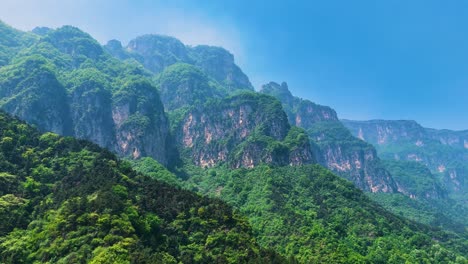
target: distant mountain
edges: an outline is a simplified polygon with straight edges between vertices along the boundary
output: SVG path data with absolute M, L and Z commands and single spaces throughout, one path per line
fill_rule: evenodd
M 425 165 L 437 176 L 441 179 L 441 183 L 447 190 L 452 198 L 456 199 L 468 205 L 468 131 L 457 131 L 428 129 L 423 127 L 414 121 L 391 121 L 383 120 L 357 121 L 343 120 L 343 122 L 350 130 L 356 136 L 374 145 L 378 151 L 380 156 L 387 159 L 414 161 Z
M 404 203 L 420 212 L 412 218 L 433 225 L 448 226 L 455 230 L 466 230 L 468 219 L 468 187 L 466 183 L 468 178 L 468 146 L 464 146 L 468 139 L 468 131 L 457 131 L 428 129 L 423 127 L 414 121 L 401 120 L 397 121 L 378 120 L 362 121 L 343 120 L 344 125 L 348 127 L 354 135 L 374 145 L 381 157 L 387 160 L 385 164 L 387 169 L 392 173 L 400 191 L 416 201 Z M 455 220 L 461 224 L 450 223 L 449 219 Z M 433 215 L 426 217 L 428 213 Z
M 231 91 L 241 89 L 254 90 L 248 78 L 234 62 L 234 56 L 223 48 L 203 45 L 191 47 L 185 45 L 177 39 L 168 36 L 158 35 L 144 35 L 131 40 L 125 49 L 120 42 L 116 40 L 111 40 L 103 47 L 116 57 L 123 60 L 132 58 L 143 64 L 147 69 L 156 74 L 161 72 L 167 67 L 180 62 L 195 65 L 208 75 Z

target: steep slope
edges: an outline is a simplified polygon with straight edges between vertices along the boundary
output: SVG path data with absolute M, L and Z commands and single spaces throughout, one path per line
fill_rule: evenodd
M 272 252 L 261 249 L 252 237 L 251 228 L 231 208 L 221 201 L 202 197 L 157 181 L 132 171 L 129 164 L 119 160 L 109 152 L 93 144 L 71 138 L 64 138 L 52 133 L 41 134 L 27 125 L 0 112 L 0 262 L 5 263 L 204 263 L 243 263 L 249 261 L 257 263 L 285 263 L 284 259 Z
M 314 160 L 308 139 L 304 132 L 297 128 L 291 128 L 279 102 L 272 97 L 249 92 L 222 99 L 212 100 L 200 107 L 192 107 L 187 110 L 176 126 L 176 138 L 184 153 L 188 153 L 194 164 L 204 167 L 211 167 L 221 162 L 225 162 L 234 168 L 244 167 L 251 168 L 263 163 L 275 165 L 295 165 L 312 163 Z
M 157 90 L 150 80 L 151 75 L 136 63 L 123 63 L 113 58 L 92 37 L 76 28 L 69 26 L 65 26 L 56 30 L 49 30 L 34 44 L 18 53 L 11 61 L 10 65 L 0 68 L 0 107 L 5 110 L 37 126 L 44 131 L 50 131 L 65 135 L 71 135 L 79 138 L 91 140 L 99 145 L 113 150 L 120 155 L 133 157 L 150 156 L 164 164 L 170 164 L 171 156 L 169 125 Z M 1 35 L 0 39 L 8 39 L 10 35 Z
M 204 169 L 194 166 L 186 166 L 184 173 L 190 176 L 185 184 L 201 193 L 221 198 L 239 209 L 248 216 L 260 244 L 274 249 L 287 256 L 294 256 L 302 263 L 416 263 L 420 262 L 435 263 L 466 262 L 466 236 L 443 233 L 396 216 L 383 209 L 350 183 L 318 165 L 272 167 L 261 165 L 251 169 L 234 169 L 224 166 Z
M 382 166 L 374 148 L 370 145 L 352 136 L 350 133 L 340 122 L 335 111 L 329 107 L 318 105 L 309 101 L 295 97 L 290 92 L 286 83 L 280 84 L 272 82 L 261 87 L 261 93 L 272 95 L 281 101 L 286 112 L 290 123 L 306 130 L 315 148 L 318 162 L 339 175 L 355 183 L 357 187 L 363 190 L 373 192 L 396 192 L 397 188 L 391 176 Z
M 143 35 L 130 41 L 125 49 L 120 42 L 116 40 L 111 40 L 104 47 L 113 55 L 121 60 L 134 59 L 142 64 L 147 69 L 156 74 L 160 73 L 167 67 L 180 62 L 190 64 L 196 66 L 213 79 L 230 91 L 243 90 L 254 90 L 248 78 L 234 62 L 234 56 L 223 48 L 203 45 L 194 47 L 186 46 L 176 38 L 160 35 Z
M 468 203 L 468 188 L 467 184 L 468 170 L 468 140 L 468 131 L 458 131 L 427 129 L 423 127 L 414 121 L 407 121 L 403 120 L 397 121 L 376 120 L 366 121 L 356 121 L 344 120 L 343 122 L 350 130 L 354 134 L 366 141 L 376 146 L 378 151 L 381 156 L 387 159 L 405 160 L 418 162 L 427 166 L 435 175 L 439 176 L 450 195 L 452 197 L 466 204 Z

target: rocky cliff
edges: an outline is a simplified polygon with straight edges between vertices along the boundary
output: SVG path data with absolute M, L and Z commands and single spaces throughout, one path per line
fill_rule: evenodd
M 435 174 L 441 178 L 441 182 L 447 189 L 452 196 L 467 202 L 467 188 L 466 183 L 468 176 L 468 146 L 465 146 L 468 139 L 468 131 L 462 131 L 438 130 L 425 128 L 414 121 L 404 120 L 389 121 L 384 120 L 358 121 L 342 120 L 354 135 L 376 146 L 379 153 L 383 158 L 398 160 L 412 161 L 424 164 Z
M 184 45 L 182 42 L 175 38 L 161 35 L 143 35 L 130 41 L 126 47 L 122 47 L 121 42 L 114 40 L 110 41 L 104 46 L 106 50 L 116 57 L 123 60 L 132 58 L 143 64 L 145 68 L 156 74 L 160 73 L 167 67 L 177 63 L 186 63 L 196 66 L 206 74 L 222 85 L 230 91 L 241 90 L 254 90 L 248 78 L 235 63 L 233 55 L 223 48 L 203 45 L 192 47 Z
M 251 168 L 261 163 L 276 165 L 296 165 L 312 163 L 314 160 L 307 137 L 303 131 L 297 128 L 291 128 L 279 102 L 272 97 L 253 93 L 245 93 L 225 99 L 214 100 L 201 107 L 194 108 L 186 112 L 178 127 L 176 136 L 179 144 L 190 157 L 196 165 L 204 167 L 211 167 L 217 164 L 226 163 L 231 167 L 236 168 L 242 167 Z
M 397 187 L 390 173 L 383 168 L 374 148 L 370 145 L 352 136 L 351 134 L 340 122 L 335 111 L 329 107 L 316 104 L 310 101 L 294 97 L 290 92 L 285 82 L 281 84 L 270 82 L 262 87 L 261 93 L 272 95 L 281 101 L 291 123 L 306 130 L 314 147 L 315 154 L 319 163 L 325 166 L 345 178 L 354 182 L 357 187 L 363 190 L 373 192 L 397 192 Z
M 0 107 L 10 113 L 37 126 L 44 131 L 52 131 L 62 135 L 69 135 L 89 140 L 115 151 L 122 156 L 137 158 L 143 156 L 150 156 L 167 165 L 171 155 L 167 144 L 171 139 L 169 132 L 169 125 L 157 89 L 149 80 L 149 76 L 140 66 L 123 63 L 113 58 L 93 39 L 87 34 L 74 27 L 66 26 L 55 30 L 48 30 L 41 38 L 36 34 L 37 41 L 31 44 L 29 48 L 14 57 L 9 65 L 0 68 Z M 0 39 L 9 38 L 3 34 Z

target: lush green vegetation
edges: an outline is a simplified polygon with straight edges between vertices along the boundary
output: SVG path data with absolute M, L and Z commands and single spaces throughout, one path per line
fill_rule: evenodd
M 392 175 L 399 187 L 401 193 L 387 194 L 368 194 L 371 198 L 390 211 L 418 222 L 439 227 L 461 233 L 467 232 L 466 226 L 467 220 L 466 216 L 467 212 L 465 206 L 448 197 L 447 192 L 440 184 L 439 179 L 431 173 L 427 167 L 420 163 L 411 161 L 384 160 L 383 163 L 385 167 Z
M 201 106 L 208 100 L 212 98 L 219 98 L 227 95 L 227 91 L 215 81 L 210 78 L 198 68 L 192 65 L 184 63 L 177 63 L 168 67 L 160 74 L 156 78 L 155 82 L 160 92 L 166 111 L 170 111 L 189 106 Z
M 461 205 L 452 200 L 438 199 L 414 199 L 400 193 L 366 193 L 370 198 L 391 212 L 395 214 L 417 222 L 455 232 L 466 236 L 467 231 L 466 222 L 466 209 Z
M 317 153 L 330 147 L 339 149 L 343 157 L 373 152 L 372 146 L 354 138 L 338 121 L 332 109 L 294 98 L 292 105 L 283 105 L 273 97 L 243 90 L 252 90 L 249 80 L 233 62 L 233 56 L 223 49 L 205 46 L 187 47 L 174 38 L 159 36 L 144 36 L 129 44 L 131 51 L 123 50 L 120 44 L 114 45 L 124 62 L 115 59 L 89 35 L 74 27 L 67 26 L 54 30 L 41 30 L 41 36 L 17 31 L 0 23 L 0 106 L 42 129 L 89 139 L 124 156 L 136 157 L 152 156 L 130 161 L 121 161 L 110 152 L 91 143 L 51 133 L 44 134 L 4 114 L 0 114 L 0 263 L 284 263 L 288 262 L 359 263 L 466 263 L 467 239 L 465 233 L 453 234 L 412 222 L 385 210 L 348 182 L 317 165 L 290 167 L 271 166 L 291 164 L 291 155 L 305 155 L 299 164 L 313 162 L 309 144 Z M 189 113 L 203 121 L 193 128 L 195 134 L 211 126 L 219 135 L 207 145 L 204 137 L 196 138 L 191 149 L 181 149 L 181 156 L 211 154 L 228 149 L 227 159 L 209 170 L 194 166 L 191 159 L 184 165 L 167 170 L 161 163 L 170 164 L 171 155 L 178 157 L 170 131 L 179 137 L 182 123 Z M 428 204 L 414 203 L 403 196 L 371 196 L 398 214 L 429 224 L 444 220 L 425 209 Z M 409 179 L 405 169 L 401 168 L 400 178 L 418 195 L 424 195 L 431 184 L 426 181 Z M 289 125 L 288 120 L 297 112 L 312 113 L 303 129 Z M 241 160 L 255 160 L 254 169 L 235 169 Z M 243 121 L 234 122 L 231 117 L 238 111 Z M 405 203 L 412 205 L 404 211 L 400 206 Z M 376 161 L 368 165 L 378 167 L 383 165 Z M 169 123 L 163 110 L 169 111 Z M 415 167 L 411 174 L 418 173 L 420 168 Z M 456 223 L 451 228 L 459 228 Z
M 241 212 L 247 215 L 260 244 L 266 247 L 273 247 L 279 252 L 288 256 L 295 256 L 302 262 L 335 263 L 433 263 L 466 262 L 466 258 L 467 242 L 466 237 L 446 233 L 397 217 L 370 200 L 349 182 L 338 177 L 318 165 L 294 167 L 279 167 L 259 166 L 254 169 L 245 169 L 231 170 L 221 167 L 203 170 L 197 167 L 187 166 L 184 172 L 191 176 L 186 182 L 188 188 L 214 197 L 218 197 L 239 208 Z
M 37 37 L 33 34 L 22 32 L 11 27 L 0 21 L 0 67 L 7 65 L 13 56 L 23 48 L 31 44 L 37 40 Z
M 5 263 L 205 263 L 237 263 L 249 261 L 270 263 L 275 261 L 284 262 L 278 255 L 261 249 L 256 243 L 245 220 L 224 203 L 216 199 L 208 199 L 152 179 L 151 177 L 163 178 L 169 173 L 160 168 L 152 173 L 164 175 L 143 176 L 133 171 L 130 163 L 118 160 L 113 154 L 90 143 L 69 138 L 64 138 L 52 133 L 41 134 L 28 126 L 4 114 L 0 114 L 0 222 L 0 262 Z M 154 166 L 150 163 L 142 167 Z
M 386 169 L 390 171 L 395 181 L 403 188 L 402 192 L 405 192 L 409 196 L 421 199 L 430 198 L 434 199 L 446 197 L 446 191 L 442 189 L 437 179 L 430 171 L 427 167 L 420 163 L 411 161 L 384 160 L 383 163 Z

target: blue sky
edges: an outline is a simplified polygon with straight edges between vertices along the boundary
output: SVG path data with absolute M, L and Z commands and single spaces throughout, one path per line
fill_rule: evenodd
M 335 108 L 341 118 L 362 120 L 369 119 L 413 119 L 428 127 L 458 129 L 468 129 L 468 1 L 393 0 L 389 1 L 362 0 L 352 1 L 260 1 L 228 0 L 218 1 L 82 0 L 3 0 L 0 4 L 0 19 L 13 26 L 27 31 L 38 25 L 55 27 L 65 24 L 75 25 L 90 33 L 101 42 L 114 38 L 127 42 L 134 37 L 146 33 L 159 33 L 172 35 L 191 45 L 206 44 L 223 46 L 234 53 L 237 61 L 256 87 L 269 81 L 287 81 L 293 94 Z

